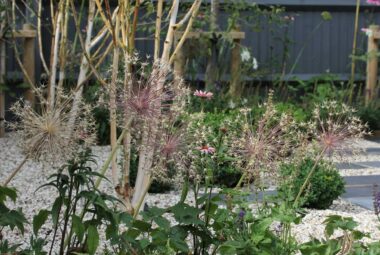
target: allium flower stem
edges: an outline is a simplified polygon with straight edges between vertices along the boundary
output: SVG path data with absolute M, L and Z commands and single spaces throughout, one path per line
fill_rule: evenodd
M 26 163 L 30 156 L 30 154 L 27 154 L 24 158 L 22 162 L 16 167 L 18 168 L 15 168 L 11 174 L 6 180 L 3 184 L 3 186 L 7 186 L 9 183 L 17 174 L 22 168 L 25 163 Z
M 110 154 L 105 162 L 99 172 L 102 175 L 104 175 L 108 168 L 114 156 L 119 148 L 124 137 L 128 129 L 123 129 L 122 133 L 121 134 L 117 140 L 115 147 L 112 150 Z M 96 182 L 95 185 L 96 188 L 99 187 L 100 183 L 104 179 L 99 177 Z
M 244 179 L 245 179 L 246 175 L 246 173 L 243 173 L 238 182 L 235 188 L 236 189 L 240 188 Z
M 327 147 L 324 147 L 320 154 L 318 156 L 312 168 L 308 174 L 305 180 L 298 193 L 293 205 L 296 207 L 297 205 L 298 207 L 298 202 L 302 194 L 306 188 L 309 183 L 312 176 L 315 171 L 316 168 L 318 164 L 322 158 L 327 149 Z

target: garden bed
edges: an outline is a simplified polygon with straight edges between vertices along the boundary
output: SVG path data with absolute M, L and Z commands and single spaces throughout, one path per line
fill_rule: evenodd
M 363 232 L 371 234 L 369 238 L 363 238 L 365 242 L 380 240 L 379 222 L 373 211 L 368 210 L 350 203 L 338 198 L 328 210 L 307 210 L 307 214 L 303 219 L 301 223 L 295 226 L 292 230 L 295 237 L 300 243 L 308 242 L 311 237 L 324 238 L 324 228 L 323 221 L 330 215 L 340 215 L 344 217 L 351 217 L 359 223 L 357 229 Z M 40 209 L 49 209 L 54 200 L 53 190 L 49 188 L 44 188 L 36 191 L 38 187 L 46 183 L 47 177 L 54 172 L 48 165 L 44 166 L 40 163 L 28 161 L 24 167 L 21 174 L 17 175 L 10 185 L 17 189 L 19 197 L 16 204 L 11 205 L 16 208 L 21 207 L 26 216 L 28 222 L 32 222 L 33 217 Z M 17 165 L 22 160 L 23 156 L 20 150 L 16 145 L 16 139 L 11 132 L 6 138 L 0 139 L 0 159 L 1 165 L 0 178 L 3 180 Z M 147 198 L 147 205 L 150 207 L 157 206 L 155 207 L 166 208 L 175 204 L 180 200 L 180 195 L 178 191 L 173 191 L 163 194 L 150 194 Z M 29 237 L 32 232 L 32 227 L 29 223 L 26 227 L 24 237 L 18 230 L 3 232 L 9 240 L 20 241 L 27 245 Z M 98 160 L 97 163 L 100 167 L 110 152 L 110 146 L 94 146 L 92 149 Z M 114 194 L 112 184 L 108 182 L 103 182 L 101 186 L 101 190 L 106 191 L 110 194 Z M 42 229 L 42 233 L 47 233 L 51 231 L 49 225 L 45 225 Z M 189 192 L 188 200 L 190 204 L 194 196 Z M 364 146 L 368 145 L 367 140 L 360 143 Z M 174 218 L 168 218 L 173 222 Z

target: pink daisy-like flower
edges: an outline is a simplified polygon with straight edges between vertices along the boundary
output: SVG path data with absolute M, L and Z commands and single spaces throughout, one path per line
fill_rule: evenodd
M 194 93 L 194 97 L 195 96 L 206 99 L 211 99 L 213 97 L 213 93 L 205 91 L 200 90 L 196 90 Z
M 203 154 L 214 154 L 216 150 L 215 148 L 207 145 L 202 146 L 200 149 L 199 147 L 199 151 Z

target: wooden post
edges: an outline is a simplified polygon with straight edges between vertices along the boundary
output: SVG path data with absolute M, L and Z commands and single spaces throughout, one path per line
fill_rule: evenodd
M 23 64 L 28 75 L 30 79 L 34 84 L 35 82 L 35 38 L 33 37 L 25 37 L 24 42 L 23 63 Z M 33 106 L 34 106 L 35 102 L 35 98 L 34 93 L 32 89 L 27 89 L 24 94 L 25 99 Z M 32 25 L 30 24 L 24 24 L 23 26 L 23 30 L 26 31 L 34 31 Z M 26 79 L 24 76 L 24 81 L 26 81 Z
M 231 53 L 231 81 L 230 85 L 229 94 L 233 97 L 239 97 L 243 91 L 243 89 L 242 84 L 240 79 L 241 73 L 240 69 L 241 61 L 241 39 L 239 38 L 234 38 L 233 40 L 234 46 Z

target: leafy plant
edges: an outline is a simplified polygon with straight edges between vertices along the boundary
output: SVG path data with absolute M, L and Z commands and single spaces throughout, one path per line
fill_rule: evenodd
M 368 124 L 369 129 L 373 131 L 376 130 L 380 130 L 380 106 L 376 106 L 375 104 L 371 104 L 371 105 L 364 107 L 366 106 L 360 107 L 358 111 L 358 115 L 363 121 L 364 122 Z
M 330 207 L 334 200 L 344 193 L 344 180 L 339 174 L 336 168 L 332 164 L 332 163 L 321 160 L 315 167 L 315 171 L 310 180 L 310 182 L 300 204 L 305 207 L 320 209 L 326 209 Z M 280 194 L 285 195 L 289 195 L 293 197 L 297 195 L 307 176 L 315 164 L 315 160 L 311 158 L 306 158 L 298 164 L 296 163 L 282 164 L 280 174 L 285 180 L 278 189 Z

